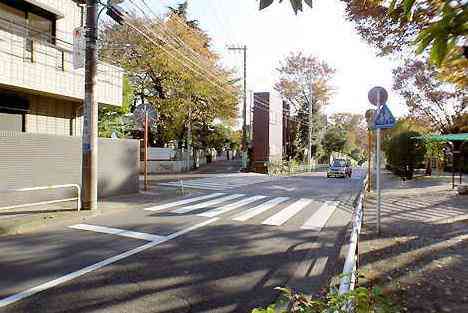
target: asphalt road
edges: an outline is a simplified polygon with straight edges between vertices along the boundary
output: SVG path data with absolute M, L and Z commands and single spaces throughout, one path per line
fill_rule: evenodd
M 356 170 L 352 179 L 327 179 L 323 173 L 281 178 L 239 174 L 221 175 L 209 178 L 215 181 L 204 184 L 215 188 L 201 190 L 197 193 L 149 206 L 149 210 L 131 209 L 86 220 L 86 224 L 69 227 L 53 226 L 36 233 L 0 238 L 0 312 L 28 313 L 43 312 L 249 312 L 252 308 L 269 304 L 278 295 L 273 287 L 285 285 L 306 290 L 320 285 L 330 271 L 336 272 L 335 262 L 340 246 L 340 239 L 351 216 L 349 203 L 359 189 L 361 171 Z

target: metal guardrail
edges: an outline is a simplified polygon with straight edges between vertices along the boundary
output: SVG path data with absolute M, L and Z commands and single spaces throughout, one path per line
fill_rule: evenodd
M 48 204 L 72 201 L 77 200 L 77 210 L 80 211 L 81 207 L 81 187 L 77 184 L 66 184 L 62 185 L 56 185 L 36 187 L 25 188 L 15 189 L 4 190 L 0 190 L 0 193 L 24 192 L 28 191 L 49 190 L 55 189 L 72 188 L 76 188 L 77 192 L 77 198 L 69 198 L 56 200 L 46 201 L 31 203 L 17 205 L 5 207 L 1 207 L 0 210 L 12 209 L 17 208 L 30 206 L 34 206 Z
M 352 223 L 353 223 L 350 240 L 349 241 L 349 247 L 340 281 L 339 294 L 343 294 L 354 289 L 355 284 L 357 278 L 356 271 L 358 267 L 359 247 L 359 236 L 361 231 L 361 227 L 362 223 L 364 210 L 363 206 L 364 198 L 366 192 L 366 188 L 368 181 L 368 176 L 366 176 L 363 181 L 360 192 L 359 192 L 355 206 Z

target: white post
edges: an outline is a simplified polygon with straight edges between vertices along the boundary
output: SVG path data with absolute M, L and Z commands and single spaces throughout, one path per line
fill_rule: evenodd
M 379 235 L 381 231 L 381 161 L 381 130 L 378 128 L 376 131 L 377 140 L 376 155 L 376 178 L 377 200 L 377 231 Z

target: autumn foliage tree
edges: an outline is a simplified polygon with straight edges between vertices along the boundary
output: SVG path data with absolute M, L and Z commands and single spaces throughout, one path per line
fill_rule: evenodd
M 150 103 L 155 109 L 157 113 L 155 144 L 161 146 L 174 141 L 181 145 L 191 140 L 195 146 L 200 146 L 198 133 L 212 129 L 212 125 L 215 120 L 221 120 L 231 125 L 237 116 L 238 88 L 232 83 L 236 81 L 232 73 L 219 65 L 219 57 L 211 48 L 211 38 L 199 27 L 197 22 L 186 19 L 186 3 L 170 11 L 165 18 L 132 15 L 128 16 L 126 24 L 122 26 L 113 24 L 105 25 L 101 34 L 101 43 L 100 55 L 104 60 L 111 61 L 125 69 L 134 88 L 135 104 Z M 192 138 L 187 137 L 190 125 L 192 129 Z
M 297 152 L 296 158 L 303 158 L 307 152 L 309 141 L 309 131 L 312 142 L 312 156 L 317 155 L 320 150 L 321 137 L 326 122 L 326 118 L 323 112 L 324 107 L 329 104 L 333 91 L 330 82 L 335 72 L 331 66 L 315 57 L 299 53 L 292 53 L 281 62 L 278 68 L 279 78 L 274 88 L 288 103 L 289 108 L 291 112 L 291 118 L 295 120 L 294 124 L 296 128 L 295 132 L 297 135 L 295 142 L 296 148 L 292 150 Z
M 465 92 L 456 86 L 447 83 L 438 79 L 438 73 L 434 66 L 425 62 L 418 60 L 406 59 L 403 63 L 394 70 L 394 82 L 393 89 L 397 91 L 405 100 L 411 114 L 417 117 L 423 118 L 431 124 L 435 130 L 441 133 L 450 133 L 455 131 L 456 122 L 461 118 L 466 109 L 466 96 Z

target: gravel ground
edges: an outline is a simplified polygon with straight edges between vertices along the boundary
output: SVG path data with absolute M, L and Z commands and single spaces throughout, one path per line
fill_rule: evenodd
M 375 194 L 371 193 L 366 202 L 365 222 L 360 240 L 360 274 L 364 275 L 359 284 L 376 285 L 383 286 L 394 302 L 399 304 L 403 312 L 417 313 L 422 312 L 468 312 L 468 196 L 461 196 L 449 188 L 448 177 L 439 177 L 419 178 L 410 182 L 402 182 L 388 174 L 385 177 L 382 212 L 382 231 L 380 237 L 376 233 L 376 225 Z

